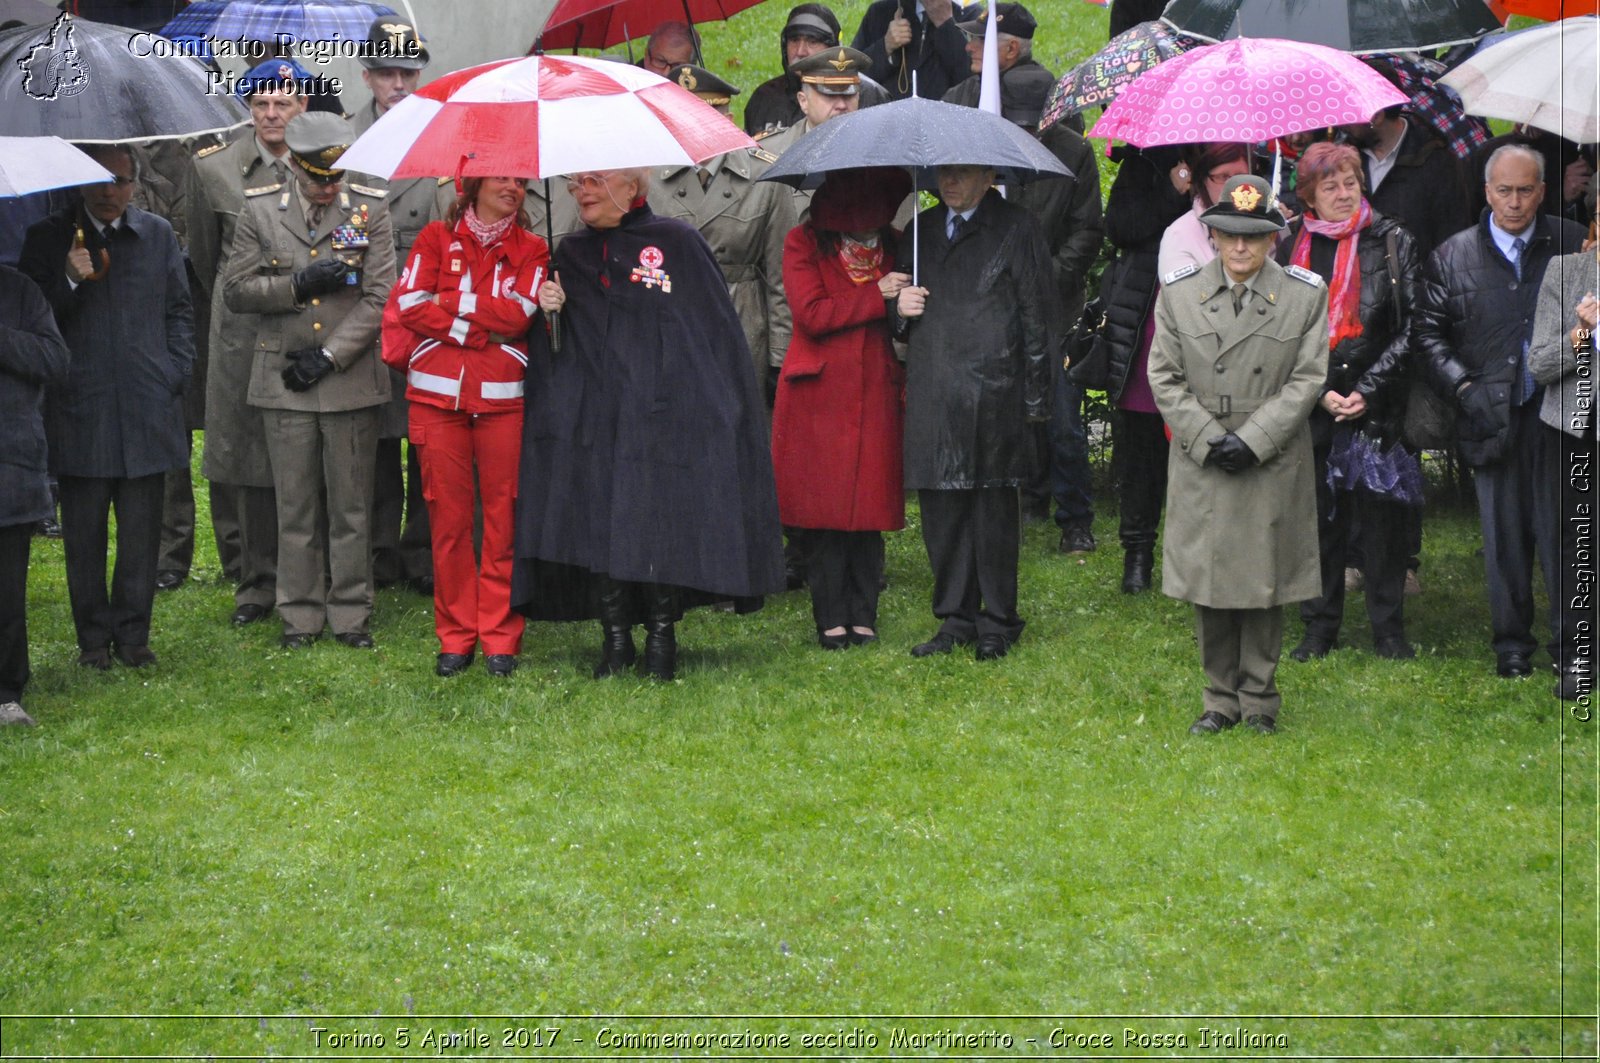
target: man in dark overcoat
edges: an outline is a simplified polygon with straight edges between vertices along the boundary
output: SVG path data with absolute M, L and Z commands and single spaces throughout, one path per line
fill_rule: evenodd
M 70 357 L 45 297 L 30 279 L 7 267 L 0 267 L 0 726 L 34 724 L 21 702 L 30 675 L 26 619 L 26 581 L 31 540 L 36 523 L 55 513 L 48 481 L 43 406 L 44 389 L 65 377 Z
M 1321 587 L 1310 413 L 1323 392 L 1328 360 L 1327 290 L 1318 275 L 1299 266 L 1282 267 L 1268 257 L 1274 236 L 1287 226 L 1266 182 L 1251 174 L 1230 178 L 1217 202 L 1201 216 L 1219 253 L 1203 267 L 1186 266 L 1162 277 L 1148 375 L 1155 402 L 1170 429 L 1163 592 L 1194 605 L 1202 665 L 1207 679 L 1202 713 L 1189 729 L 1192 734 L 1216 733 L 1242 721 L 1261 733 L 1274 732 L 1281 700 L 1274 679 L 1282 648 L 1283 605 L 1316 597 Z
M 85 186 L 82 205 L 50 216 L 28 230 L 21 267 L 44 291 L 73 357 L 67 381 L 47 393 L 46 418 L 50 466 L 59 483 L 68 586 L 82 665 L 110 669 L 112 654 L 131 668 L 154 664 L 149 636 L 159 550 L 165 474 L 188 466 L 188 440 L 181 401 L 194 359 L 192 307 L 185 261 L 170 223 L 130 205 L 136 179 L 135 157 L 127 147 L 92 144 L 86 151 L 115 175 L 113 181 Z M 116 562 L 109 594 L 105 583 L 111 510 L 116 516 Z
M 952 87 L 970 75 L 964 36 L 956 22 L 952 0 L 874 0 L 865 12 L 851 46 L 869 57 L 872 66 L 865 73 L 885 88 L 895 100 L 914 95 L 938 101 Z
M 1018 486 L 1036 471 L 1037 457 L 1030 426 L 1049 417 L 1051 340 L 1058 304 L 1049 287 L 1052 274 L 1049 252 L 1034 217 L 993 190 L 995 171 L 984 167 L 948 166 L 938 170 L 941 203 L 917 216 L 922 257 L 918 286 L 900 291 L 895 334 L 910 343 L 907 359 L 904 464 L 906 489 L 918 489 L 924 538 L 934 575 L 933 613 L 942 623 L 934 637 L 911 650 L 916 657 L 945 653 L 976 640 L 979 660 L 1002 658 L 1023 630 L 1016 606 L 1020 521 Z M 915 234 L 908 231 L 895 261 L 909 264 L 914 258 Z

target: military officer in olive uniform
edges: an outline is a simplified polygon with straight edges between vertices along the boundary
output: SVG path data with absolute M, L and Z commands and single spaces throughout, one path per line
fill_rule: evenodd
M 232 311 L 258 315 L 247 400 L 261 411 L 277 494 L 280 553 L 276 605 L 284 624 L 282 643 L 287 649 L 308 647 L 328 625 L 341 644 L 362 649 L 374 645 L 368 629 L 373 599 L 370 535 L 374 456 L 381 408 L 390 398 L 389 372 L 378 357 L 377 342 L 383 305 L 395 276 L 394 242 L 384 191 L 349 181 L 332 165 L 356 137 L 347 120 L 325 112 L 311 112 L 292 119 L 285 134 L 296 176 L 289 183 L 249 194 L 239 220 L 223 286 L 226 304 Z
M 235 313 L 224 304 L 221 279 L 248 189 L 260 195 L 291 180 L 284 135 L 288 121 L 307 108 L 303 89 L 311 75 L 290 59 L 273 59 L 252 68 L 239 83 L 239 93 L 249 107 L 255 126 L 225 146 L 211 146 L 196 153 L 196 182 L 189 200 L 188 249 L 193 269 L 211 304 L 206 345 L 206 383 L 202 472 L 210 483 L 210 504 L 219 557 L 225 574 L 236 583 L 233 624 L 242 625 L 262 620 L 274 606 L 277 557 L 277 525 L 273 481 L 260 415 L 246 400 L 256 325 L 253 315 Z
M 860 105 L 860 87 L 862 75 L 872 64 L 863 52 L 847 47 L 833 47 L 799 60 L 789 70 L 798 78 L 801 86 L 796 96 L 804 117 L 792 125 L 755 138 L 764 150 L 779 157 L 805 134 L 837 116 L 858 110 Z M 808 190 L 792 189 L 797 215 L 802 222 L 806 219 L 812 193 Z
M 792 333 L 791 315 L 782 287 L 782 263 L 785 237 L 798 222 L 791 190 L 779 184 L 757 180 L 778 157 L 759 147 L 716 156 L 698 165 L 658 168 L 651 183 L 648 202 L 658 215 L 682 219 L 698 229 L 709 244 L 724 275 L 752 355 L 757 382 L 766 390 L 769 378 L 780 367 Z M 701 67 L 683 63 L 669 71 L 667 77 L 726 115 L 737 88 Z
M 432 572 L 431 539 L 416 449 L 409 450 L 407 460 L 402 460 L 402 444 L 407 432 L 408 407 L 403 376 L 391 370 L 391 400 L 382 413 L 376 457 L 372 534 L 374 574 L 378 586 L 405 581 L 420 592 L 431 594 Z M 368 49 L 359 58 L 363 81 L 372 99 L 350 118 L 357 136 L 367 131 L 384 113 L 414 92 L 430 57 L 414 26 L 402 16 L 380 16 L 369 26 Z M 395 239 L 397 263 L 406 261 L 418 233 L 431 221 L 442 219 L 453 200 L 453 182 L 448 178 L 418 178 L 388 182 L 386 199 Z
M 1162 278 L 1148 372 L 1152 393 L 1171 433 L 1163 579 L 1165 594 L 1194 604 L 1202 665 L 1207 678 L 1202 713 L 1189 730 L 1194 734 L 1215 733 L 1241 721 L 1264 734 L 1275 730 L 1280 701 L 1274 678 L 1282 647 L 1284 605 L 1316 597 L 1320 590 L 1314 471 L 1309 416 L 1321 394 L 1328 354 L 1327 293 L 1318 275 L 1299 267 L 1281 267 L 1268 257 L 1275 233 L 1287 227 L 1266 183 L 1251 174 L 1230 179 L 1215 205 L 1202 214 L 1218 256 L 1203 267 L 1187 266 Z

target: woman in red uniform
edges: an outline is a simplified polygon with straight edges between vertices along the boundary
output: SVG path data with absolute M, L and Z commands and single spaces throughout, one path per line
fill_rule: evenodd
M 812 199 L 809 222 L 790 231 L 784 244 L 783 279 L 795 326 L 779 380 L 773 424 L 774 462 L 782 523 L 801 530 L 819 642 L 826 650 L 874 641 L 883 551 L 882 531 L 904 527 L 902 472 L 903 370 L 893 353 L 886 306 L 911 279 L 895 269 L 893 250 L 899 237 L 888 225 L 912 186 L 903 169 L 875 169 L 832 172 Z
M 515 669 L 525 620 L 510 609 L 514 506 L 521 441 L 528 329 L 535 312 L 559 310 L 563 298 L 559 286 L 547 281 L 549 252 L 546 241 L 531 232 L 524 208 L 525 181 L 509 177 L 469 177 L 445 222 L 432 222 L 419 235 L 396 286 L 395 301 L 401 323 L 414 334 L 398 351 L 386 345 L 385 359 L 407 375 L 410 443 L 418 449 L 432 533 L 436 631 L 441 645 L 435 673 L 445 678 L 466 669 L 481 642 L 489 674 L 506 677 Z M 474 469 L 482 514 L 481 562 L 474 554 Z

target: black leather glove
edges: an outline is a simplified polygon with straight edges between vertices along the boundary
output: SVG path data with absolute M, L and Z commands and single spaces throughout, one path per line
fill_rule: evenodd
M 286 388 L 294 392 L 303 392 L 312 388 L 335 369 L 333 361 L 323 353 L 320 347 L 310 347 L 290 352 L 288 356 L 289 363 L 282 372 L 282 378 Z
M 1463 416 L 1468 423 L 1468 430 L 1462 434 L 1469 439 L 1486 439 L 1495 435 L 1500 424 L 1491 389 L 1483 384 L 1469 383 L 1457 396 L 1457 401 Z
M 291 280 L 296 301 L 303 302 L 308 298 L 334 292 L 345 285 L 347 276 L 353 268 L 334 256 L 315 263 L 293 274 Z
M 1210 450 L 1203 463 L 1204 466 L 1215 466 L 1229 473 L 1236 473 L 1252 467 L 1258 463 L 1257 455 L 1235 434 L 1230 432 L 1224 435 L 1213 437 L 1207 440 Z

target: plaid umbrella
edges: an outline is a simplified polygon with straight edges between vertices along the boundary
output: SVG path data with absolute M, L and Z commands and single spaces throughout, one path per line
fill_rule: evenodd
M 1381 54 L 1371 57 L 1381 60 L 1394 70 L 1403 90 L 1410 98 L 1409 111 L 1439 133 L 1458 158 L 1470 159 L 1478 147 L 1489 141 L 1491 134 L 1484 120 L 1467 115 L 1459 98 L 1435 81 L 1448 70 L 1443 64 L 1435 60 L 1419 57 L 1410 58 L 1391 54 Z
M 274 43 L 284 39 L 295 41 L 322 41 L 341 40 L 365 42 L 373 19 L 396 14 L 391 7 L 362 0 L 198 0 L 181 12 L 159 32 L 169 38 L 200 38 L 237 39 Z
M 1103 107 L 1144 71 L 1168 59 L 1203 43 L 1199 39 L 1176 31 L 1162 21 L 1146 21 L 1111 39 L 1108 44 L 1061 77 L 1051 92 L 1039 124 L 1041 130 L 1071 114 L 1095 107 Z

